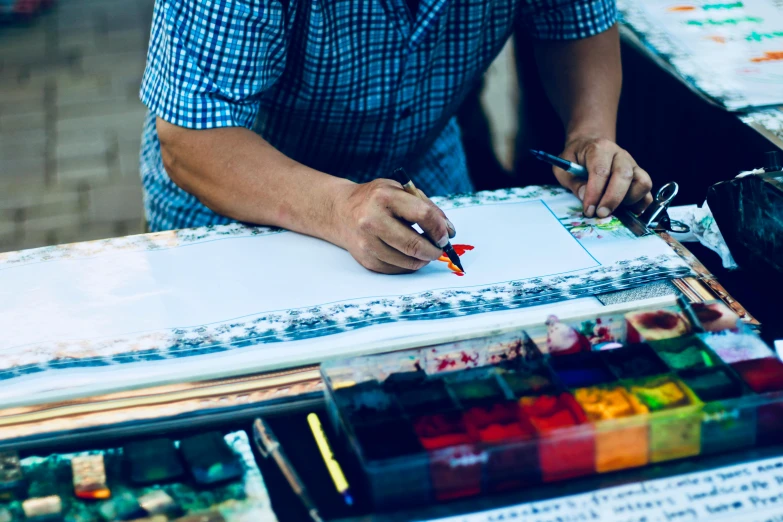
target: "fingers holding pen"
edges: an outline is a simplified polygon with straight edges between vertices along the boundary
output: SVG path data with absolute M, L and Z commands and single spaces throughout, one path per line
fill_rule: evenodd
M 574 192 L 583 203 L 583 212 L 586 217 L 607 218 L 621 205 L 628 206 L 632 211 L 641 212 L 653 201 L 651 193 L 652 182 L 647 172 L 639 166 L 629 153 L 610 140 L 591 138 L 577 138 L 569 141 L 561 156 L 586 167 L 588 174 L 587 180 L 578 179 L 566 172 L 555 168 L 555 174 L 560 184 Z
M 336 208 L 341 226 L 341 245 L 366 268 L 383 273 L 403 273 L 417 270 L 442 256 L 442 248 L 448 241 L 453 229 L 441 210 L 429 200 L 414 196 L 404 191 L 399 183 L 385 179 L 378 179 L 369 183 L 353 185 Z M 408 223 L 417 223 L 427 236 L 419 234 Z M 427 238 L 436 238 L 437 246 Z

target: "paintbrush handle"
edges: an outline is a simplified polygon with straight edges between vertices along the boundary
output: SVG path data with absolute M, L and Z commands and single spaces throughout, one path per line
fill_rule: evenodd
M 426 200 L 426 195 L 416 187 L 413 181 L 409 181 L 403 185 L 403 189 L 408 193 L 419 198 L 419 199 Z
M 418 189 L 402 168 L 397 168 L 393 174 L 393 178 L 401 184 L 403 189 L 408 193 L 424 201 L 429 200 L 424 193 Z M 464 271 L 458 255 L 454 250 L 449 240 L 445 246 L 441 247 L 451 262 L 462 271 Z

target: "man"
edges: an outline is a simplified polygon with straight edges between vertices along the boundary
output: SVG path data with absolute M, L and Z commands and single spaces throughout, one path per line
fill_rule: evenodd
M 585 165 L 591 174 L 587 183 L 555 170 L 556 179 L 583 200 L 585 215 L 605 217 L 622 203 L 638 211 L 651 201 L 649 176 L 614 141 L 621 75 L 616 12 L 613 0 L 418 0 L 332 0 L 157 0 L 141 99 L 151 109 L 145 125 L 141 164 L 147 215 L 152 231 L 240 221 L 277 226 L 318 237 L 344 248 L 367 269 L 385 273 L 413 272 L 439 257 L 442 251 L 408 225 L 415 222 L 441 247 L 456 231 L 436 205 L 405 193 L 397 183 L 383 178 L 402 165 L 427 196 L 471 191 L 471 187 L 454 112 L 506 42 L 519 16 L 535 40 L 541 78 L 565 125 L 568 138 L 562 156 Z

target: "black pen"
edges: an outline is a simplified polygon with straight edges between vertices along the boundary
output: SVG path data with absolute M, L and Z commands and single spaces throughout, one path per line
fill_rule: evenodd
M 395 180 L 402 184 L 404 190 L 410 194 L 424 200 L 425 198 L 422 192 L 418 190 L 403 168 L 399 168 L 394 171 L 393 175 Z M 464 269 L 462 266 L 458 255 L 455 251 L 450 242 L 448 242 L 444 247 L 440 247 L 454 265 L 463 273 L 465 273 Z
M 588 170 L 583 166 L 578 164 L 561 158 L 547 153 L 543 151 L 530 149 L 530 153 L 536 158 L 559 168 L 577 177 L 586 178 L 588 177 Z

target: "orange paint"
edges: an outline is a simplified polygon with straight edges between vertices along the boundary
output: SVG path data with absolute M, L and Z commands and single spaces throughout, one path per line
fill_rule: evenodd
M 75 491 L 75 496 L 82 499 L 91 500 L 103 500 L 107 499 L 111 497 L 111 491 L 107 488 L 101 488 L 97 489 L 88 491 L 83 491 L 79 490 Z
M 711 36 L 707 38 L 717 43 L 724 44 L 726 43 L 726 38 L 722 36 Z
M 696 10 L 695 6 L 682 5 L 684 6 L 675 6 L 668 9 L 668 11 L 673 12 L 687 12 Z
M 783 51 L 771 51 L 769 52 L 765 52 L 764 55 L 765 56 L 753 58 L 749 61 L 756 63 L 768 62 L 777 61 L 783 61 Z
M 464 272 L 463 272 L 456 266 L 451 262 L 446 254 L 444 254 L 437 260 L 439 261 L 447 263 L 449 269 L 453 271 L 457 276 L 464 276 Z M 461 257 L 466 251 L 474 250 L 474 247 L 470 245 L 460 244 L 456 244 L 452 246 L 457 255 Z

